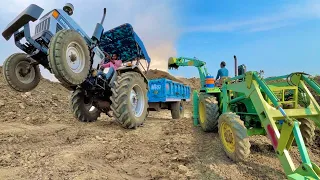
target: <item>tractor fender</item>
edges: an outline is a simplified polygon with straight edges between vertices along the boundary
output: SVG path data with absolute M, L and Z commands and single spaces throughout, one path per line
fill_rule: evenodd
M 148 80 L 144 73 L 137 67 L 139 66 L 133 65 L 135 66 L 130 66 L 120 67 L 117 71 L 117 72 L 119 75 L 126 72 L 130 71 L 134 71 L 140 73 L 144 79 L 145 83 L 148 85 Z M 148 86 L 147 87 L 148 90 Z
M 13 34 L 30 21 L 35 22 L 39 18 L 42 13 L 44 9 L 34 4 L 31 4 L 12 21 L 10 22 L 6 28 L 2 33 L 2 36 L 8 41 L 11 37 Z

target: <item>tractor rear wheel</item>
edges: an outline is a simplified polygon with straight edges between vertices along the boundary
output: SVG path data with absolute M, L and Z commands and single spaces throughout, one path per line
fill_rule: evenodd
M 251 146 L 248 138 L 247 137 L 247 130 L 243 122 L 237 114 L 228 112 L 230 113 L 225 113 L 220 116 L 219 119 L 219 136 L 223 146 L 224 150 L 229 158 L 236 162 L 242 161 L 244 160 L 249 156 L 250 152 L 250 146 Z
M 184 118 L 184 105 L 182 101 L 177 101 L 179 102 L 175 102 L 171 103 L 171 114 L 173 119 L 179 119 Z
M 32 90 L 39 84 L 41 76 L 39 65 L 30 65 L 31 61 L 27 58 L 27 54 L 23 53 L 15 53 L 8 57 L 5 61 L 3 65 L 3 74 L 5 78 L 6 81 L 12 89 L 17 91 L 20 92 L 27 92 Z M 29 65 L 30 69 L 28 70 Z
M 217 131 L 218 127 L 219 108 L 218 103 L 218 102 L 214 96 L 202 93 L 200 94 L 199 95 L 199 122 L 204 132 L 205 131 L 206 132 Z
M 305 118 L 298 118 L 300 119 L 296 119 L 301 123 L 299 128 L 303 138 L 304 142 L 306 146 L 311 146 L 313 144 L 315 137 L 315 130 L 316 128 L 314 122 L 312 120 Z M 293 141 L 292 145 L 297 146 L 296 141 Z
M 93 106 L 92 103 L 92 99 L 88 97 L 86 97 L 84 91 L 81 89 L 76 89 L 72 94 L 70 100 L 71 109 L 73 113 L 75 118 L 82 122 L 92 122 L 96 121 L 101 114 L 101 111 Z
M 89 73 L 90 67 L 91 66 L 89 49 L 83 37 L 77 32 L 73 30 L 62 30 L 57 32 L 55 36 L 51 39 L 49 46 L 49 53 L 48 58 L 50 67 L 52 71 L 55 76 L 63 85 L 68 86 L 75 86 L 80 84 L 85 81 Z
M 147 89 L 147 85 L 140 73 L 131 71 L 129 71 L 117 76 L 117 80 L 115 81 L 115 85 L 112 89 L 112 97 L 110 98 L 112 102 L 111 107 L 117 122 L 119 122 L 124 128 L 133 129 L 143 124 L 146 118 L 147 114 L 148 104 Z

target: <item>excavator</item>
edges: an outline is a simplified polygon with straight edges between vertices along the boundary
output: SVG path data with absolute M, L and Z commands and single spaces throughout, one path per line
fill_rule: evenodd
M 214 131 L 218 131 L 223 148 L 227 156 L 235 162 L 246 160 L 250 153 L 250 147 L 249 136 L 260 135 L 266 135 L 270 140 L 277 157 L 279 160 L 288 179 L 301 180 L 310 179 L 320 179 L 320 170 L 319 166 L 312 162 L 308 154 L 307 147 L 314 143 L 316 126 L 320 127 L 320 106 L 312 95 L 310 90 L 313 90 L 319 97 L 320 93 L 320 86 L 310 75 L 300 72 L 294 72 L 287 75 L 265 78 L 262 77 L 263 71 L 247 71 L 244 64 L 237 67 L 237 59 L 234 55 L 235 65 L 235 77 L 225 77 L 220 86 L 212 86 L 212 76 L 207 72 L 206 63 L 195 58 L 177 57 L 170 57 L 168 60 L 168 69 L 177 69 L 184 66 L 193 66 L 197 68 L 199 72 L 201 83 L 201 89 L 193 91 L 193 121 L 195 126 L 200 125 L 205 132 Z M 299 166 L 297 168 L 290 155 L 290 151 L 295 145 L 298 150 L 301 158 Z

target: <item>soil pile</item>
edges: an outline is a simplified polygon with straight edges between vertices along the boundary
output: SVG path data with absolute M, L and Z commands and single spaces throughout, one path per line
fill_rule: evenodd
M 166 78 L 171 80 L 174 81 L 181 83 L 182 83 L 184 82 L 180 80 L 173 76 L 167 72 L 155 69 L 150 69 L 146 75 L 147 79 L 151 79 Z
M 250 137 L 251 153 L 249 159 L 242 163 L 234 163 L 225 155 L 217 133 L 203 133 L 200 127 L 194 127 L 192 121 L 192 109 L 186 109 L 186 118 L 178 120 L 171 120 L 170 111 L 151 112 L 143 127 L 132 130 L 123 129 L 113 120 L 104 115 L 96 122 L 88 123 L 78 122 L 69 110 L 68 99 L 70 92 L 57 83 L 42 79 L 37 88 L 27 93 L 19 93 L 9 88 L 3 78 L 0 67 L 0 158 L 0 179 L 94 179 L 109 179 L 113 180 L 130 179 L 233 179 L 241 180 L 250 179 L 285 179 L 285 175 L 268 139 L 264 137 Z M 316 164 L 320 164 L 319 135 L 313 147 L 309 148 L 310 157 Z M 196 78 L 188 79 L 182 78 L 181 81 L 191 86 L 192 89 L 199 89 L 200 81 Z M 294 162 L 298 162 L 299 156 L 298 149 L 293 146 L 292 157 Z
M 1 91 L 0 96 L 0 121 L 4 122 L 7 121 L 13 122 L 16 121 L 23 121 L 24 123 L 39 124 L 48 122 L 54 122 L 62 120 L 66 120 L 67 121 L 71 118 L 73 118 L 69 110 L 68 105 L 68 97 L 71 93 L 59 84 L 61 83 L 52 82 L 46 79 L 42 78 L 37 88 L 30 92 L 24 93 L 20 93 L 15 91 L 10 88 L 4 80 L 2 69 L 0 66 L 0 87 Z

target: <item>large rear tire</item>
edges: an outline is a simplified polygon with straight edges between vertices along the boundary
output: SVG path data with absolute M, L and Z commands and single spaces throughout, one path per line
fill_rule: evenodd
M 110 98 L 112 102 L 111 107 L 117 122 L 119 122 L 124 128 L 133 129 L 143 124 L 146 118 L 147 114 L 148 103 L 147 90 L 147 85 L 145 82 L 143 77 L 139 73 L 130 71 L 131 72 L 125 72 L 118 76 L 116 82 L 115 80 L 115 85 L 112 89 L 112 97 Z
M 202 93 L 200 94 L 199 95 L 199 121 L 201 128 L 202 126 L 203 131 L 208 132 L 216 131 L 218 130 L 218 126 L 219 110 L 218 102 L 214 96 L 208 94 Z
M 62 30 L 57 32 L 55 36 L 51 39 L 49 46 L 49 54 L 48 56 L 49 64 L 52 70 L 52 72 L 59 81 L 65 86 L 75 86 L 80 84 L 85 81 L 88 76 L 91 64 L 90 59 L 90 55 L 88 47 L 83 37 L 77 32 L 73 30 Z
M 239 116 L 234 113 L 223 113 L 219 118 L 219 136 L 223 146 L 225 152 L 229 158 L 236 162 L 243 161 L 249 156 L 250 152 L 250 146 L 251 146 L 248 138 L 247 137 L 247 130 L 245 126 L 244 127 L 244 122 L 241 120 Z
M 179 119 L 184 118 L 184 105 L 182 101 L 177 101 L 179 102 L 175 102 L 171 103 L 171 114 L 173 119 Z
M 29 73 L 27 73 L 27 68 L 30 64 L 30 60 L 28 59 L 27 58 L 27 54 L 23 53 L 15 53 L 8 57 L 5 61 L 3 65 L 3 73 L 6 81 L 12 89 L 17 91 L 20 92 L 27 92 L 32 90 L 39 84 L 41 76 L 40 69 L 38 65 L 31 65 L 31 68 Z
M 96 121 L 101 114 L 101 111 L 93 106 L 92 103 L 92 99 L 89 98 L 85 96 L 84 91 L 81 89 L 76 89 L 72 94 L 70 99 L 71 109 L 73 113 L 75 118 L 82 122 L 92 122 Z

